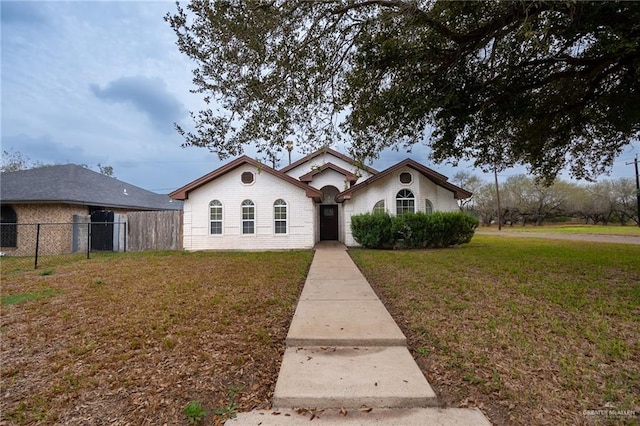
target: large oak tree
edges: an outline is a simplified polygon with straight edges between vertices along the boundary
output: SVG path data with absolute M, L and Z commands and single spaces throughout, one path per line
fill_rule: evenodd
M 525 163 L 535 175 L 550 181 L 566 165 L 577 178 L 590 178 L 610 167 L 616 155 L 640 133 L 640 2 L 479 1 L 467 2 L 404 0 L 191 1 L 185 8 L 178 3 L 176 12 L 165 17 L 176 33 L 178 48 L 195 61 L 194 91 L 203 95 L 208 107 L 192 114 L 195 126 L 191 132 L 178 125 L 187 145 L 207 147 L 223 157 L 240 154 L 246 145 L 256 146 L 260 152 L 272 153 L 282 149 L 291 138 L 309 150 L 345 139 L 353 156 L 363 160 L 374 158 L 386 147 L 409 149 L 416 143 L 429 143 L 434 161 L 469 159 L 487 170 Z

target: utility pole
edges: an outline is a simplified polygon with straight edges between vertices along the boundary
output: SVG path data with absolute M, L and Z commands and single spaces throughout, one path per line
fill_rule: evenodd
M 637 202 L 638 225 L 640 228 L 640 177 L 638 165 L 638 156 L 637 153 L 633 162 L 635 169 L 636 192 Z M 631 165 L 633 163 L 624 163 L 627 165 Z
M 497 168 L 494 164 L 494 174 L 496 190 L 497 204 L 497 214 L 498 226 L 498 230 L 501 230 L 502 226 L 501 212 L 501 208 L 499 190 L 498 181 Z

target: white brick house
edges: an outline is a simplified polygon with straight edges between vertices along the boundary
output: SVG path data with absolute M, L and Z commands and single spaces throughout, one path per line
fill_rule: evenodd
M 472 194 L 448 182 L 446 177 L 412 160 L 405 160 L 381 172 L 359 164 L 354 160 L 329 148 L 324 148 L 280 170 L 273 169 L 246 156 L 241 157 L 169 194 L 172 198 L 184 201 L 184 249 L 189 250 L 254 250 L 311 248 L 321 240 L 338 240 L 348 246 L 357 245 L 350 233 L 351 215 L 380 210 L 395 214 L 405 211 L 458 211 L 457 199 L 468 198 Z

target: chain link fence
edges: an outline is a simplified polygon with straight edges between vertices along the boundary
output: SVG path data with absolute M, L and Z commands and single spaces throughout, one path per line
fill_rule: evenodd
M 24 270 L 50 267 L 63 263 L 84 258 L 89 259 L 92 253 L 102 252 L 127 251 L 127 222 L 75 222 L 68 223 L 0 224 L 0 266 L 3 274 Z

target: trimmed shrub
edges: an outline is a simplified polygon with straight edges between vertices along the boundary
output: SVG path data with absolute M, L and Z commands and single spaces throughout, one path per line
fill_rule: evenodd
M 397 245 L 403 248 L 421 248 L 425 247 L 428 229 L 429 215 L 422 212 L 416 213 L 406 213 L 392 218 L 392 231 Z
M 468 243 L 470 242 L 479 223 L 478 219 L 469 215 L 458 212 L 436 212 L 429 215 L 425 232 L 425 247 L 446 247 Z
M 395 246 L 402 248 L 446 247 L 463 244 L 470 242 L 479 223 L 478 218 L 459 212 L 436 212 L 432 214 L 417 212 L 392 217 L 386 213 L 364 214 L 351 216 L 351 228 L 354 239 L 362 246 L 368 248 L 387 248 Z
M 354 240 L 364 247 L 376 249 L 390 247 L 394 245 L 392 230 L 392 221 L 388 213 L 366 213 L 351 216 L 351 229 Z

